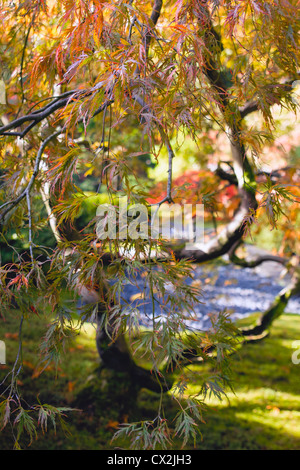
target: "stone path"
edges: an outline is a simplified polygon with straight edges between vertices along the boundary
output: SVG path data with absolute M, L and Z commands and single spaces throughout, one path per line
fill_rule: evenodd
M 196 310 L 197 320 L 188 322 L 188 326 L 194 329 L 208 329 L 210 325 L 209 313 L 218 313 L 226 308 L 231 314 L 231 319 L 236 319 L 255 312 L 266 310 L 280 291 L 288 282 L 287 278 L 283 277 L 284 267 L 278 263 L 272 262 L 266 262 L 255 268 L 244 268 L 229 264 L 216 266 L 211 271 L 211 267 L 204 265 L 196 267 L 194 281 L 198 280 L 201 287 L 203 296 L 199 305 Z M 150 300 L 150 293 L 146 291 L 145 298 L 145 303 L 140 310 L 143 323 L 148 324 L 152 315 L 152 303 Z M 290 299 L 285 311 L 291 313 L 300 314 L 300 296 Z M 133 286 L 127 284 L 124 294 L 125 300 L 129 302 L 136 297 L 139 291 Z M 253 247 L 248 247 L 249 251 L 249 255 L 254 257 L 265 252 Z M 134 305 L 141 304 L 141 299 L 136 299 L 132 301 Z M 156 307 L 155 314 L 159 315 L 161 310 Z M 139 282 L 142 286 L 144 282 L 141 277 Z
M 230 312 L 232 319 L 237 319 L 250 314 L 264 311 L 269 307 L 280 290 L 288 284 L 289 280 L 284 274 L 285 270 L 283 266 L 274 262 L 266 262 L 255 268 L 243 268 L 229 263 L 216 265 L 212 268 L 211 264 L 196 266 L 194 280 L 189 282 L 197 282 L 202 292 L 201 302 L 195 310 L 196 316 L 195 320 L 186 322 L 187 326 L 192 329 L 206 330 L 211 326 L 209 314 L 217 313 L 225 309 Z M 137 287 L 129 283 L 124 285 L 123 294 L 124 304 L 129 303 L 140 311 L 140 323 L 151 327 L 153 306 L 149 288 L 145 290 L 143 300 L 139 295 L 144 288 L 145 281 L 141 275 L 137 280 Z M 295 296 L 289 302 L 285 310 L 287 313 L 300 314 L 300 296 Z M 255 259 L 258 255 L 265 254 L 266 252 L 250 245 L 246 247 L 248 252 L 247 259 Z M 155 315 L 159 316 L 162 312 L 159 305 L 155 302 Z M 78 313 L 80 312 L 81 301 L 77 303 Z M 223 259 L 227 262 L 226 255 Z

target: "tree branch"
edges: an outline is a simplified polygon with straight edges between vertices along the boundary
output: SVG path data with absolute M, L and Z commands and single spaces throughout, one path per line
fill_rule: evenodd
M 194 251 L 182 249 L 175 250 L 175 256 L 180 259 L 183 258 L 190 258 L 199 263 L 215 259 L 227 253 L 244 234 L 246 225 L 246 220 L 250 212 L 255 212 L 257 208 L 257 204 L 255 196 L 255 191 L 253 187 L 255 183 L 255 177 L 247 158 L 246 152 L 243 144 L 240 139 L 240 122 L 238 109 L 230 102 L 228 97 L 227 86 L 218 70 L 212 55 L 207 55 L 202 71 L 206 76 L 213 89 L 215 90 L 220 110 L 223 115 L 228 126 L 233 160 L 233 166 L 235 175 L 234 179 L 234 183 L 238 185 L 241 199 L 240 206 L 231 222 L 218 235 L 208 242 L 197 246 Z M 221 51 L 221 39 L 214 30 L 210 19 L 208 21 L 209 28 L 206 35 L 207 39 L 210 34 L 217 38 L 219 42 Z M 227 117 L 233 115 L 237 116 L 235 122 Z M 226 113 L 229 108 L 234 113 Z M 247 184 L 245 184 L 245 173 L 247 177 Z
M 7 208 L 0 214 L 0 221 L 3 220 L 7 213 L 28 195 L 29 195 L 31 189 L 37 176 L 39 171 L 40 163 L 44 150 L 48 143 L 54 138 L 61 134 L 64 131 L 60 129 L 46 138 L 42 143 L 38 151 L 35 162 L 33 173 L 26 187 L 16 199 L 12 201 L 9 201 L 0 206 L 0 210 L 5 207 Z
M 250 114 L 259 110 L 260 110 L 260 105 L 259 101 L 253 100 L 248 102 L 243 106 L 239 108 L 239 110 L 242 120 Z M 281 84 L 276 84 L 270 85 L 273 87 L 271 88 L 276 88 L 280 90 L 282 93 L 291 91 L 293 87 L 293 83 L 300 78 L 300 72 L 297 76 L 284 82 Z
M 18 135 L 23 138 L 30 130 L 28 127 L 32 127 L 31 124 L 35 125 L 52 114 L 57 110 L 67 105 L 70 99 L 69 97 L 66 98 L 60 97 L 55 102 L 47 105 L 37 111 L 21 117 L 14 120 L 10 123 L 0 128 L 0 135 L 10 135 L 6 132 L 17 128 L 23 124 L 27 122 L 31 123 L 24 131 L 19 133 Z M 79 92 L 76 91 L 72 93 L 74 95 Z M 11 135 L 16 135 L 15 133 Z
M 265 255 L 259 256 L 254 260 L 248 261 L 250 260 L 243 259 L 237 256 L 235 252 L 241 244 L 241 240 L 239 240 L 229 251 L 228 253 L 230 261 L 234 264 L 244 267 L 250 268 L 254 268 L 260 265 L 265 262 L 276 262 L 286 266 L 289 260 L 286 258 L 269 254 Z
M 235 174 L 232 174 L 228 173 L 219 166 L 215 171 L 215 174 L 222 180 L 223 180 L 227 181 L 233 185 L 237 186 L 238 184 L 237 178 L 236 178 Z
M 150 18 L 150 22 L 151 22 L 150 28 L 148 28 L 145 39 L 145 43 L 146 57 L 148 56 L 148 53 L 152 37 L 151 31 L 151 27 L 152 25 L 155 27 L 159 19 L 163 3 L 163 1 L 161 0 L 155 0 Z
M 297 267 L 295 271 L 289 284 L 284 288 L 280 292 L 272 304 L 261 316 L 258 321 L 256 325 L 241 330 L 242 335 L 252 340 L 258 337 L 258 338 L 264 335 L 268 332 L 268 329 L 272 324 L 284 311 L 291 297 L 300 293 L 300 284 L 299 267 Z M 297 265 L 299 265 L 299 257 L 295 257 Z
M 69 104 L 71 100 L 79 100 L 83 95 L 86 96 L 90 95 L 93 92 L 84 90 L 80 91 L 76 90 L 74 91 L 70 91 L 63 94 L 58 97 L 54 97 L 53 102 L 48 104 L 36 111 L 24 116 L 15 119 L 7 125 L 0 127 L 0 135 L 5 136 L 19 136 L 20 138 L 24 138 L 30 130 L 42 121 L 56 112 L 57 110 L 62 108 Z M 104 109 L 111 105 L 115 101 L 111 98 L 110 98 L 104 103 L 93 113 L 92 118 L 103 112 Z M 29 122 L 28 126 L 24 130 L 19 132 L 14 130 L 15 131 L 9 132 L 13 129 L 17 129 L 27 122 Z M 82 123 L 82 119 L 77 122 Z

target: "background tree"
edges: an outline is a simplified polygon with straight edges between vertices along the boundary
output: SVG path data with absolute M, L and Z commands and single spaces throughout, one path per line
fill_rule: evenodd
M 103 366 L 128 376 L 136 388 L 147 387 L 160 393 L 171 389 L 170 373 L 180 369 L 171 391 L 175 399 L 182 398 L 186 389 L 185 364 L 196 358 L 214 363 L 215 377 L 205 377 L 199 395 L 180 409 L 174 431 L 185 441 L 194 435 L 199 412 L 207 393 L 220 394 L 228 383 L 228 358 L 239 337 L 261 338 L 283 310 L 290 297 L 299 291 L 298 240 L 294 229 L 299 199 L 299 173 L 295 165 L 288 163 L 269 172 L 264 171 L 262 154 L 274 144 L 278 127 L 274 114 L 274 106 L 296 113 L 294 90 L 299 74 L 299 25 L 298 2 L 282 0 L 267 3 L 257 0 L 164 2 L 159 0 L 134 2 L 70 1 L 1 2 L 1 97 L 1 204 L 2 254 L 1 283 L 2 309 L 14 302 L 20 310 L 20 349 L 10 376 L 3 383 L 4 424 L 8 423 L 12 412 L 16 412 L 19 431 L 32 429 L 16 385 L 22 367 L 22 324 L 37 312 L 42 312 L 46 297 L 54 316 L 42 343 L 44 361 L 57 361 L 66 341 L 74 335 L 83 322 L 96 316 L 98 325 L 97 344 Z M 291 282 L 257 324 L 248 330 L 236 330 L 225 311 L 212 320 L 212 329 L 204 334 L 190 332 L 186 323 L 193 315 L 192 307 L 199 301 L 199 290 L 184 281 L 193 275 L 193 264 L 211 261 L 225 254 L 240 265 L 253 267 L 267 260 L 279 261 L 292 271 Z M 120 196 L 126 195 L 130 204 L 143 203 L 203 202 L 215 230 L 210 238 L 192 251 L 164 240 L 97 240 L 95 229 L 97 204 L 104 202 L 117 203 Z M 250 262 L 240 257 L 237 251 L 254 223 L 266 217 L 272 229 L 281 223 L 287 228 L 280 255 L 265 256 Z M 139 272 L 143 274 L 153 306 L 150 330 L 140 332 L 139 311 L 132 305 L 123 305 L 122 293 L 128 283 L 135 284 Z M 171 429 L 160 408 L 155 421 L 126 426 L 124 431 L 144 438 L 143 446 L 167 445 L 172 440 Z M 183 140 L 193 140 L 194 158 L 202 168 L 195 182 L 190 172 L 178 181 L 173 176 Z M 74 304 L 79 294 L 85 304 L 78 325 L 72 325 L 64 296 L 66 291 L 74 293 Z M 167 162 L 165 190 L 158 191 L 148 174 L 165 156 Z M 151 372 L 137 365 L 124 338 L 135 338 L 136 359 L 140 350 L 146 351 L 152 363 Z M 32 405 L 32 409 L 40 414 L 42 405 Z M 223 150 L 212 151 L 221 141 Z M 157 315 L 156 303 L 164 314 Z M 260 116 L 251 124 L 254 112 Z M 52 234 L 45 227 L 49 223 Z

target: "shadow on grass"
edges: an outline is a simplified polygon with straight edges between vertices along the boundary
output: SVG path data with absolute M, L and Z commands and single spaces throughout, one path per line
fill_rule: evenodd
M 230 395 L 230 402 L 212 402 L 204 416 L 206 424 L 200 423 L 200 430 L 203 435 L 203 440 L 199 437 L 196 442 L 196 449 L 210 450 L 217 449 L 251 450 L 262 449 L 282 449 L 287 450 L 300 448 L 300 384 L 299 377 L 300 367 L 291 362 L 292 342 L 300 339 L 300 316 L 284 315 L 274 323 L 270 337 L 259 343 L 246 345 L 232 357 L 232 366 L 236 396 Z M 155 418 L 158 407 L 159 395 L 142 390 L 129 416 L 126 412 L 126 404 L 114 403 L 109 396 L 105 395 L 102 385 L 97 386 L 94 376 L 98 360 L 95 344 L 95 332 L 91 326 L 70 344 L 57 371 L 53 368 L 49 368 L 42 374 L 38 375 L 38 344 L 45 331 L 45 326 L 40 319 L 33 318 L 24 328 L 24 340 L 23 349 L 24 367 L 19 379 L 19 388 L 28 404 L 35 403 L 38 394 L 41 401 L 58 406 L 76 406 L 84 411 L 68 414 L 69 430 L 71 434 L 65 435 L 59 425 L 55 434 L 50 426 L 47 433 L 39 436 L 38 440 L 33 442 L 29 448 L 33 450 L 78 449 L 112 449 L 118 446 L 126 448 L 127 442 L 110 442 L 120 422 Z M 18 330 L 18 315 L 16 311 L 5 323 L 5 339 L 7 343 L 8 367 L 0 369 L 0 382 L 13 362 L 18 346 L 18 340 L 15 334 Z M 13 445 L 13 438 L 10 427 L 6 427 L 0 434 L 0 446 L 2 450 L 11 449 Z M 167 394 L 164 398 L 165 407 L 171 419 L 175 417 L 177 409 L 173 400 Z M 200 385 L 201 373 L 197 381 L 197 371 L 204 369 L 194 366 L 196 381 L 190 389 L 193 394 Z M 83 389 L 87 392 L 78 403 L 78 397 Z M 23 441 L 24 448 L 29 442 L 26 437 Z M 96 385 L 89 389 L 88 384 Z M 181 448 L 179 442 L 175 449 Z M 249 319 L 242 322 L 249 323 Z

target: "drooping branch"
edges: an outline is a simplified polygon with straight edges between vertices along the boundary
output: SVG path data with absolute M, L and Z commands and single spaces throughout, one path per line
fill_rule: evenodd
M 299 257 L 295 257 L 295 259 L 297 266 L 292 276 L 291 280 L 287 286 L 281 290 L 274 300 L 272 304 L 261 316 L 258 321 L 256 325 L 241 330 L 241 334 L 247 338 L 255 339 L 255 338 L 266 334 L 269 328 L 272 324 L 284 311 L 291 297 L 300 294 L 300 288 Z
M 82 282 L 77 279 L 76 290 L 85 305 L 89 305 L 97 309 L 97 313 L 96 317 L 97 323 L 96 343 L 99 355 L 104 366 L 119 372 L 125 372 L 131 377 L 132 381 L 140 386 L 156 392 L 165 392 L 171 388 L 171 383 L 161 376 L 152 373 L 136 364 L 133 358 L 123 335 L 116 336 L 113 327 L 109 321 L 109 311 L 114 305 L 113 299 L 107 299 L 108 293 L 108 287 L 104 281 L 100 290 L 88 287 Z M 67 226 L 67 222 L 60 224 L 60 232 L 58 229 L 57 220 L 52 211 L 49 200 L 50 196 L 47 181 L 44 181 L 41 186 L 40 192 L 47 211 L 50 226 L 58 244 L 63 239 L 68 240 L 69 231 Z M 45 149 L 50 140 L 58 135 L 63 131 L 60 130 L 50 136 L 44 141 L 39 150 L 36 162 L 36 167 L 40 167 L 40 162 Z M 28 203 L 29 218 L 31 218 L 31 208 L 29 196 L 29 184 L 25 191 Z M 76 239 L 81 240 L 84 235 L 72 226 L 72 235 L 76 234 Z M 103 260 L 109 264 L 113 261 L 110 254 L 104 253 Z M 31 231 L 30 234 L 30 252 L 33 263 L 33 255 L 31 243 Z M 72 258 L 72 251 L 68 257 Z
M 52 115 L 59 109 L 63 108 L 69 103 L 72 96 L 79 99 L 81 95 L 86 92 L 77 90 L 67 92 L 53 99 L 53 102 L 49 103 L 40 109 L 29 114 L 15 119 L 11 122 L 4 126 L 0 127 L 0 135 L 6 136 L 11 135 L 18 136 L 22 138 L 35 126 L 42 121 L 48 117 Z M 17 129 L 24 124 L 29 122 L 30 123 L 23 131 L 17 132 L 8 132 L 13 129 Z
M 259 101 L 254 99 L 255 100 L 248 101 L 245 105 L 240 107 L 239 110 L 242 119 L 243 119 L 254 112 L 256 112 L 260 110 L 261 109 Z M 272 89 L 275 89 L 274 88 L 281 94 L 292 91 L 294 82 L 300 78 L 300 73 L 298 73 L 294 78 L 287 80 L 282 83 L 272 85 Z M 276 100 L 270 104 L 270 105 L 275 104 Z
M 168 136 L 163 127 L 156 119 L 154 119 L 157 128 L 160 134 L 162 142 L 165 146 L 167 150 L 168 154 L 168 167 L 167 190 L 167 194 L 158 204 L 160 205 L 165 202 L 173 203 L 172 194 L 172 183 L 173 161 L 175 155 Z M 151 115 L 155 118 L 154 114 L 152 113 L 150 108 L 142 97 L 136 92 L 133 96 L 134 100 L 141 106 L 141 119 L 143 116 L 143 111 Z
M 226 228 L 216 237 L 206 245 L 200 246 L 200 250 L 191 253 L 183 250 L 177 254 L 177 257 L 186 257 L 190 256 L 195 262 L 201 262 L 211 260 L 229 252 L 232 260 L 243 266 L 257 266 L 265 261 L 276 261 L 286 265 L 287 261 L 279 257 L 267 256 L 260 257 L 249 263 L 245 260 L 242 260 L 235 255 L 235 250 L 240 243 L 245 230 L 245 219 L 250 213 L 254 214 L 257 208 L 257 204 L 255 196 L 255 175 L 248 161 L 244 146 L 240 139 L 241 121 L 246 114 L 246 107 L 243 113 L 232 104 L 229 100 L 226 85 L 217 69 L 216 64 L 211 56 L 209 56 L 203 71 L 216 93 L 220 110 L 223 114 L 229 129 L 234 171 L 241 199 L 241 204 L 234 218 Z M 256 340 L 265 335 L 268 328 L 276 318 L 282 314 L 291 296 L 295 295 L 300 289 L 299 272 L 295 271 L 291 283 L 284 289 L 280 293 L 271 306 L 261 317 L 257 325 L 241 332 L 247 339 Z M 225 179 L 229 180 L 228 175 L 222 171 L 220 176 L 225 176 Z M 251 105 L 248 110 L 256 108 Z M 292 87 L 290 82 L 287 86 Z M 233 120 L 231 116 L 236 116 Z M 213 28 L 210 22 L 212 32 Z
M 251 209 L 256 210 L 256 204 L 253 204 L 252 198 L 248 198 L 245 196 L 241 203 L 239 208 L 231 222 L 216 236 L 210 240 L 199 245 L 195 246 L 195 250 L 186 250 L 185 248 L 181 249 L 174 248 L 174 252 L 177 259 L 190 258 L 196 263 L 202 263 L 216 259 L 228 252 L 237 241 L 241 240 L 245 232 L 246 224 L 246 219 L 248 216 Z
M 39 150 L 38 150 L 32 175 L 26 187 L 17 198 L 11 201 L 8 201 L 1 206 L 0 207 L 0 212 L 5 206 L 5 208 L 0 214 L 0 222 L 3 221 L 8 212 L 14 207 L 18 205 L 24 198 L 28 196 L 39 172 L 41 159 L 46 146 L 53 139 L 62 133 L 63 131 L 59 129 L 45 139 L 40 146 Z
M 80 95 L 87 92 L 79 92 L 67 92 L 55 98 L 56 102 L 45 105 L 42 109 L 33 112 L 26 116 L 21 117 L 14 120 L 5 126 L 0 128 L 0 135 L 6 136 L 9 135 L 14 135 L 22 138 L 34 127 L 39 123 L 54 113 L 59 109 L 65 106 L 69 103 L 69 96 L 77 94 L 78 100 Z M 45 148 L 51 140 L 61 134 L 63 130 L 59 129 L 45 139 L 41 144 L 36 156 L 35 163 L 32 175 L 27 185 L 17 198 L 6 202 L 0 206 L 0 223 L 4 220 L 6 215 L 24 199 L 30 192 L 39 172 L 41 159 Z M 107 109 L 115 101 L 109 97 L 103 104 L 96 109 L 91 118 L 96 116 Z M 27 121 L 33 121 L 21 132 L 7 132 L 7 130 L 17 128 Z M 77 124 L 81 123 L 83 119 L 79 119 Z
M 248 114 L 259 109 L 258 103 L 248 103 L 244 109 L 236 109 L 229 101 L 225 82 L 222 79 L 222 75 L 218 73 L 216 65 L 212 57 L 208 57 L 207 64 L 203 71 L 209 80 L 216 93 L 219 100 L 219 107 L 224 116 L 230 131 L 234 172 L 237 179 L 238 186 L 241 197 L 241 205 L 239 210 L 236 215 L 240 212 L 242 207 L 247 211 L 247 200 L 249 203 L 248 210 L 256 211 L 257 205 L 255 197 L 255 177 L 248 161 L 243 143 L 239 140 L 241 120 Z M 254 339 L 261 338 L 275 319 L 279 317 L 283 312 L 291 296 L 299 292 L 300 288 L 299 274 L 296 270 L 289 285 L 280 292 L 269 309 L 261 316 L 256 326 L 241 331 L 242 334 L 248 338 Z M 237 257 L 235 254 L 236 247 L 240 244 L 244 230 L 242 225 L 236 230 L 229 232 L 225 243 L 222 248 L 218 248 L 216 244 L 212 243 L 220 254 L 224 254 L 225 247 L 230 254 L 231 260 L 243 266 L 257 266 L 265 261 L 276 261 L 286 265 L 287 261 L 279 257 L 268 256 L 260 257 L 250 263 Z M 290 80 L 283 85 L 284 90 L 290 91 L 294 80 Z M 200 254 L 197 259 L 211 259 Z M 232 121 L 228 119 L 227 114 L 236 118 Z M 215 255 L 216 251 L 213 250 L 210 252 Z M 222 237 L 226 235 L 223 230 Z M 225 114 L 230 109 L 231 113 Z M 214 31 L 211 23 L 211 31 Z
M 73 91 L 69 91 L 57 97 L 54 97 L 52 101 L 38 110 L 32 112 L 28 114 L 15 119 L 4 126 L 0 127 L 0 136 L 14 136 L 24 138 L 29 132 L 31 130 L 41 122 L 47 118 L 54 115 L 56 111 L 63 108 L 73 101 L 79 101 L 83 96 L 87 97 L 93 93 L 91 91 L 83 90 L 77 90 Z M 107 93 L 107 100 L 95 110 L 91 117 L 91 118 L 95 117 L 109 107 L 114 101 L 111 96 L 111 93 Z M 28 122 L 31 123 L 22 131 L 16 131 L 19 127 Z M 83 119 L 78 119 L 77 124 L 83 123 Z
M 245 114 L 231 103 L 226 84 L 214 61 L 213 56 L 208 56 L 207 61 L 202 70 L 209 82 L 216 95 L 220 110 L 224 117 L 229 130 L 228 134 L 231 142 L 232 156 L 234 163 L 234 175 L 230 175 L 224 172 L 219 175 L 238 186 L 241 200 L 240 205 L 233 219 L 221 233 L 209 242 L 197 247 L 194 252 L 182 250 L 174 253 L 178 259 L 185 257 L 192 258 L 196 263 L 214 259 L 228 252 L 242 237 L 245 231 L 245 221 L 250 211 L 255 212 L 257 206 L 253 189 L 254 177 L 247 159 L 246 151 L 240 138 L 240 123 Z M 144 385 L 148 382 L 150 388 L 160 391 L 160 385 L 152 380 L 151 374 L 136 366 L 131 357 L 123 337 L 112 340 L 113 333 L 99 326 L 97 335 L 97 342 L 99 353 L 105 364 L 109 365 L 117 370 L 129 368 L 134 377 L 139 378 Z M 56 98 L 50 103 L 42 108 L 14 121 L 0 129 L 0 135 L 15 135 L 23 137 L 36 125 L 72 101 L 79 99 L 83 96 L 88 96 L 87 92 L 79 92 L 73 91 Z M 47 143 L 45 140 L 38 153 L 33 174 L 27 186 L 18 198 L 5 204 L 6 213 L 26 196 L 28 198 L 30 191 L 39 170 L 41 155 L 38 154 L 43 151 Z M 169 141 L 163 128 L 159 127 L 162 140 L 168 151 L 169 161 L 167 196 L 166 201 L 171 202 L 172 176 L 172 165 L 174 154 Z M 93 298 L 93 302 L 99 306 L 98 314 L 100 318 L 104 316 L 103 303 L 97 292 L 91 290 L 87 293 L 82 295 Z M 155 0 L 151 17 L 152 24 L 156 26 L 162 7 L 162 0 Z M 104 103 L 94 112 L 93 116 L 97 115 L 114 101 L 111 95 L 108 101 Z M 146 34 L 146 56 L 152 35 L 150 28 Z M 136 93 L 135 98 L 145 110 L 145 104 Z M 25 123 L 30 123 L 22 132 L 15 131 Z M 211 26 L 210 32 L 220 43 L 220 39 Z M 112 258 L 110 254 L 105 255 L 108 263 Z M 234 116 L 235 122 L 231 120 L 228 116 Z M 52 219 L 53 230 L 56 220 Z M 51 215 L 51 208 L 48 207 L 48 214 Z
M 288 259 L 283 257 L 269 254 L 259 256 L 254 260 L 247 260 L 236 255 L 236 251 L 239 247 L 241 244 L 241 240 L 240 240 L 228 251 L 229 258 L 232 263 L 242 267 L 253 268 L 254 268 L 260 265 L 265 262 L 276 262 L 281 264 L 285 266 L 288 262 Z

